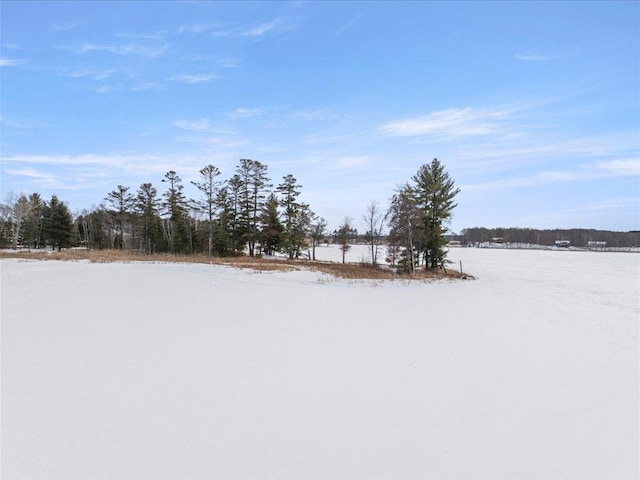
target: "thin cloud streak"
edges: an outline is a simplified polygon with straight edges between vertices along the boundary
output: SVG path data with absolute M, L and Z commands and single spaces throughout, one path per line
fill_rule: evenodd
M 152 58 L 160 57 L 168 50 L 169 46 L 167 43 L 156 47 L 151 47 L 135 43 L 131 43 L 124 45 L 97 45 L 90 42 L 85 42 L 79 46 L 65 47 L 59 47 L 73 52 L 79 54 L 85 54 L 93 52 L 107 52 L 118 56 L 135 55 Z
M 209 120 L 205 118 L 193 121 L 179 120 L 175 121 L 175 126 L 181 129 L 187 130 L 189 131 L 200 132 L 209 130 L 210 126 Z
M 556 183 L 560 183 L 575 182 L 614 177 L 635 176 L 640 178 L 640 161 L 636 160 L 615 160 L 607 162 L 598 162 L 584 165 L 579 169 L 568 171 L 542 171 L 529 176 L 515 177 L 478 184 L 462 185 L 460 188 L 466 191 L 477 190 L 511 189 L 516 188 L 541 186 Z
M 0 67 L 10 67 L 19 66 L 24 64 L 28 61 L 26 59 L 4 58 L 0 58 Z
M 515 59 L 522 61 L 535 62 L 540 62 L 552 60 L 554 57 L 546 55 L 537 54 L 531 53 L 519 53 L 514 55 Z
M 231 113 L 227 114 L 228 118 L 236 119 L 256 117 L 262 115 L 264 112 L 264 110 L 259 108 L 247 108 L 241 107 L 236 109 Z
M 220 78 L 219 75 L 213 74 L 181 74 L 168 78 L 172 81 L 176 81 L 188 84 L 192 84 L 205 83 Z
M 420 136 L 431 136 L 447 138 L 465 136 L 479 136 L 491 134 L 500 131 L 501 124 L 512 115 L 511 111 L 498 109 L 478 109 L 468 107 L 464 108 L 440 110 L 423 117 L 416 117 L 403 120 L 388 122 L 381 127 L 382 133 L 389 136 L 405 137 Z

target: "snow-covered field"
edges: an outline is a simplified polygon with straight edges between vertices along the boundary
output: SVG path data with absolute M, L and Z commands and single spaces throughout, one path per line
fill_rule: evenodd
M 206 265 L 154 264 L 102 264 L 1 260 L 2 330 L 2 479 L 109 479 L 470 479 L 613 480 L 638 478 L 638 321 L 640 314 L 640 254 L 508 250 L 453 249 L 449 257 L 478 280 L 424 283 L 339 281 L 314 272 L 258 273 Z M 337 249 L 319 248 L 318 258 L 336 257 Z M 365 254 L 354 247 L 347 258 L 356 261 Z

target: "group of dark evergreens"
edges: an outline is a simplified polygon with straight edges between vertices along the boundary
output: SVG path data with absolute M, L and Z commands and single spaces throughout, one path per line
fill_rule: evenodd
M 300 201 L 301 187 L 292 175 L 287 175 L 274 187 L 268 175 L 267 165 L 251 159 L 241 159 L 232 176 L 224 181 L 220 180 L 220 170 L 211 164 L 200 169 L 198 180 L 192 182 L 200 194 L 198 198 L 188 199 L 183 192 L 184 184 L 176 171 L 168 171 L 161 180 L 165 187 L 162 193 L 151 183 L 143 183 L 134 191 L 128 186 L 118 185 L 116 189 L 108 193 L 100 206 L 73 216 L 66 205 L 55 195 L 47 202 L 37 193 L 9 198 L 0 207 L 0 246 L 35 248 L 63 248 L 81 246 L 91 249 L 127 249 L 145 252 L 194 253 L 224 256 L 284 253 L 292 259 L 305 255 L 315 260 L 315 247 L 321 242 L 332 241 L 338 243 L 345 253 L 358 235 L 351 218 L 346 217 L 340 226 L 332 232 L 327 232 L 327 221 L 313 213 L 308 204 Z M 438 269 L 445 260 L 445 235 L 458 190 L 440 162 L 436 159 L 420 167 L 411 181 L 397 189 L 391 200 L 389 209 L 382 209 L 375 200 L 369 204 L 363 218 L 367 230 L 360 237 L 371 247 L 371 262 L 377 266 L 383 238 L 388 247 L 387 259 L 399 268 L 412 272 L 421 264 L 427 269 Z

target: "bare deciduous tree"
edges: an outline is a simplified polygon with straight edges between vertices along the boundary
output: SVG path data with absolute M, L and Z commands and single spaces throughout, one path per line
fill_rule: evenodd
M 365 238 L 370 248 L 372 265 L 377 266 L 378 250 L 382 240 L 383 229 L 388 216 L 388 211 L 386 212 L 381 209 L 377 201 L 373 200 L 367 205 L 366 213 L 363 216 L 363 220 L 365 224 L 366 228 Z

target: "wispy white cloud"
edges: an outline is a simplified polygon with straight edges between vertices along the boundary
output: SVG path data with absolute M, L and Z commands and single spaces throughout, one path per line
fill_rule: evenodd
M 23 168 L 18 168 L 14 169 L 10 168 L 5 170 L 4 173 L 9 175 L 18 176 L 28 177 L 34 179 L 40 179 L 51 180 L 55 178 L 52 174 L 34 168 L 28 167 Z
M 190 84 L 195 84 L 208 82 L 219 78 L 219 75 L 210 73 L 208 74 L 182 74 L 174 76 L 169 78 L 169 80 L 174 81 Z
M 1 45 L 3 49 L 12 50 L 21 50 L 21 48 L 19 45 L 12 43 L 2 43 Z
M 264 112 L 264 110 L 259 108 L 246 108 L 240 107 L 242 108 L 237 108 L 232 112 L 228 114 L 228 118 L 229 117 L 233 119 L 246 118 L 256 117 L 262 115 Z
M 82 69 L 75 70 L 69 73 L 68 75 L 73 78 L 83 78 L 87 77 L 92 78 L 96 80 L 102 80 L 108 78 L 119 71 L 116 69 L 102 69 L 80 68 Z
M 116 37 L 125 39 L 136 40 L 140 39 L 145 40 L 161 40 L 166 37 L 168 32 L 165 30 L 151 33 L 125 32 L 116 33 Z
M 74 19 L 69 21 L 55 24 L 51 26 L 51 29 L 57 31 L 68 31 L 76 28 L 82 25 L 82 21 L 78 19 Z
M 10 128 L 22 130 L 27 130 L 37 128 L 44 128 L 45 126 L 44 124 L 36 122 L 31 122 L 19 121 L 2 116 L 0 119 L 0 125 Z
M 620 176 L 636 176 L 640 177 L 640 159 L 636 158 L 629 158 L 627 159 L 617 159 L 595 163 L 594 166 L 598 169 L 609 174 Z
M 215 62 L 223 68 L 235 68 L 239 66 L 239 61 L 233 58 L 222 58 L 224 59 L 219 59 Z
M 539 225 L 543 228 L 547 228 L 551 225 L 566 224 L 569 220 L 575 229 L 576 224 L 582 224 L 586 227 L 592 227 L 594 216 L 609 218 L 628 215 L 628 212 L 635 212 L 637 218 L 638 204 L 638 198 L 613 198 L 582 205 L 577 207 L 563 208 L 559 206 L 552 211 L 540 212 L 530 215 L 523 216 L 520 220 L 524 224 L 535 227 Z
M 571 170 L 555 170 L 541 171 L 525 176 L 518 176 L 476 184 L 465 185 L 461 187 L 465 190 L 484 190 L 507 189 L 530 187 L 561 183 L 587 181 L 611 177 L 632 176 L 636 176 L 640 177 L 640 160 L 634 159 L 622 159 L 620 160 L 615 160 L 585 164 Z
M 329 160 L 325 162 L 326 166 L 329 170 L 355 170 L 360 168 L 372 162 L 372 158 L 367 156 L 344 156 L 342 157 L 334 158 Z
M 261 36 L 272 31 L 276 29 L 280 23 L 278 19 L 271 20 L 273 21 L 265 23 L 246 29 L 239 33 L 240 36 Z
M 211 126 L 209 120 L 205 118 L 191 121 L 183 120 L 178 120 L 175 122 L 175 126 L 181 129 L 191 131 L 198 132 L 207 131 Z
M 139 83 L 133 86 L 129 87 L 128 91 L 133 91 L 133 92 L 149 90 L 158 89 L 162 88 L 162 84 L 158 82 L 146 82 L 142 83 Z
M 224 25 L 218 22 L 201 22 L 199 23 L 187 24 L 181 25 L 176 29 L 176 33 L 180 34 L 184 33 L 199 34 L 212 30 L 219 28 L 224 28 Z
M 336 32 L 336 35 L 340 35 L 349 30 L 353 27 L 360 21 L 363 16 L 363 12 L 360 12 L 339 27 Z
M 526 53 L 518 53 L 513 56 L 518 60 L 523 61 L 529 61 L 538 62 L 551 60 L 555 57 L 551 56 L 528 52 Z
M 2 57 L 4 58 L 0 58 L 0 67 L 6 67 L 19 66 L 24 64 L 28 61 L 26 59 L 22 59 L 8 58 Z
M 346 115 L 338 114 L 329 109 L 319 109 L 317 110 L 303 110 L 295 112 L 292 115 L 293 118 L 297 120 L 310 121 L 334 121 L 339 120 L 345 118 Z
M 199 33 L 210 30 L 213 37 L 248 37 L 256 39 L 267 36 L 278 36 L 297 29 L 300 23 L 300 17 L 293 14 L 290 8 L 272 20 L 256 23 L 250 26 L 233 24 L 221 24 L 214 26 L 203 24 L 196 31 L 192 28 L 193 33 Z
M 495 133 L 499 131 L 503 122 L 510 117 L 512 112 L 506 109 L 493 108 L 481 109 L 466 107 L 467 108 L 449 109 L 436 111 L 426 116 L 388 122 L 380 128 L 385 135 L 402 137 L 409 136 L 426 136 L 445 137 L 478 136 Z
M 109 93 L 113 91 L 114 89 L 113 87 L 106 85 L 101 86 L 90 89 L 96 93 L 103 94 Z
M 133 55 L 154 58 L 162 55 L 168 50 L 169 46 L 167 43 L 157 46 L 151 46 L 134 43 L 130 43 L 122 45 L 99 45 L 89 42 L 85 42 L 80 45 L 68 47 L 58 47 L 80 54 L 84 54 L 94 52 L 107 52 L 118 56 Z

